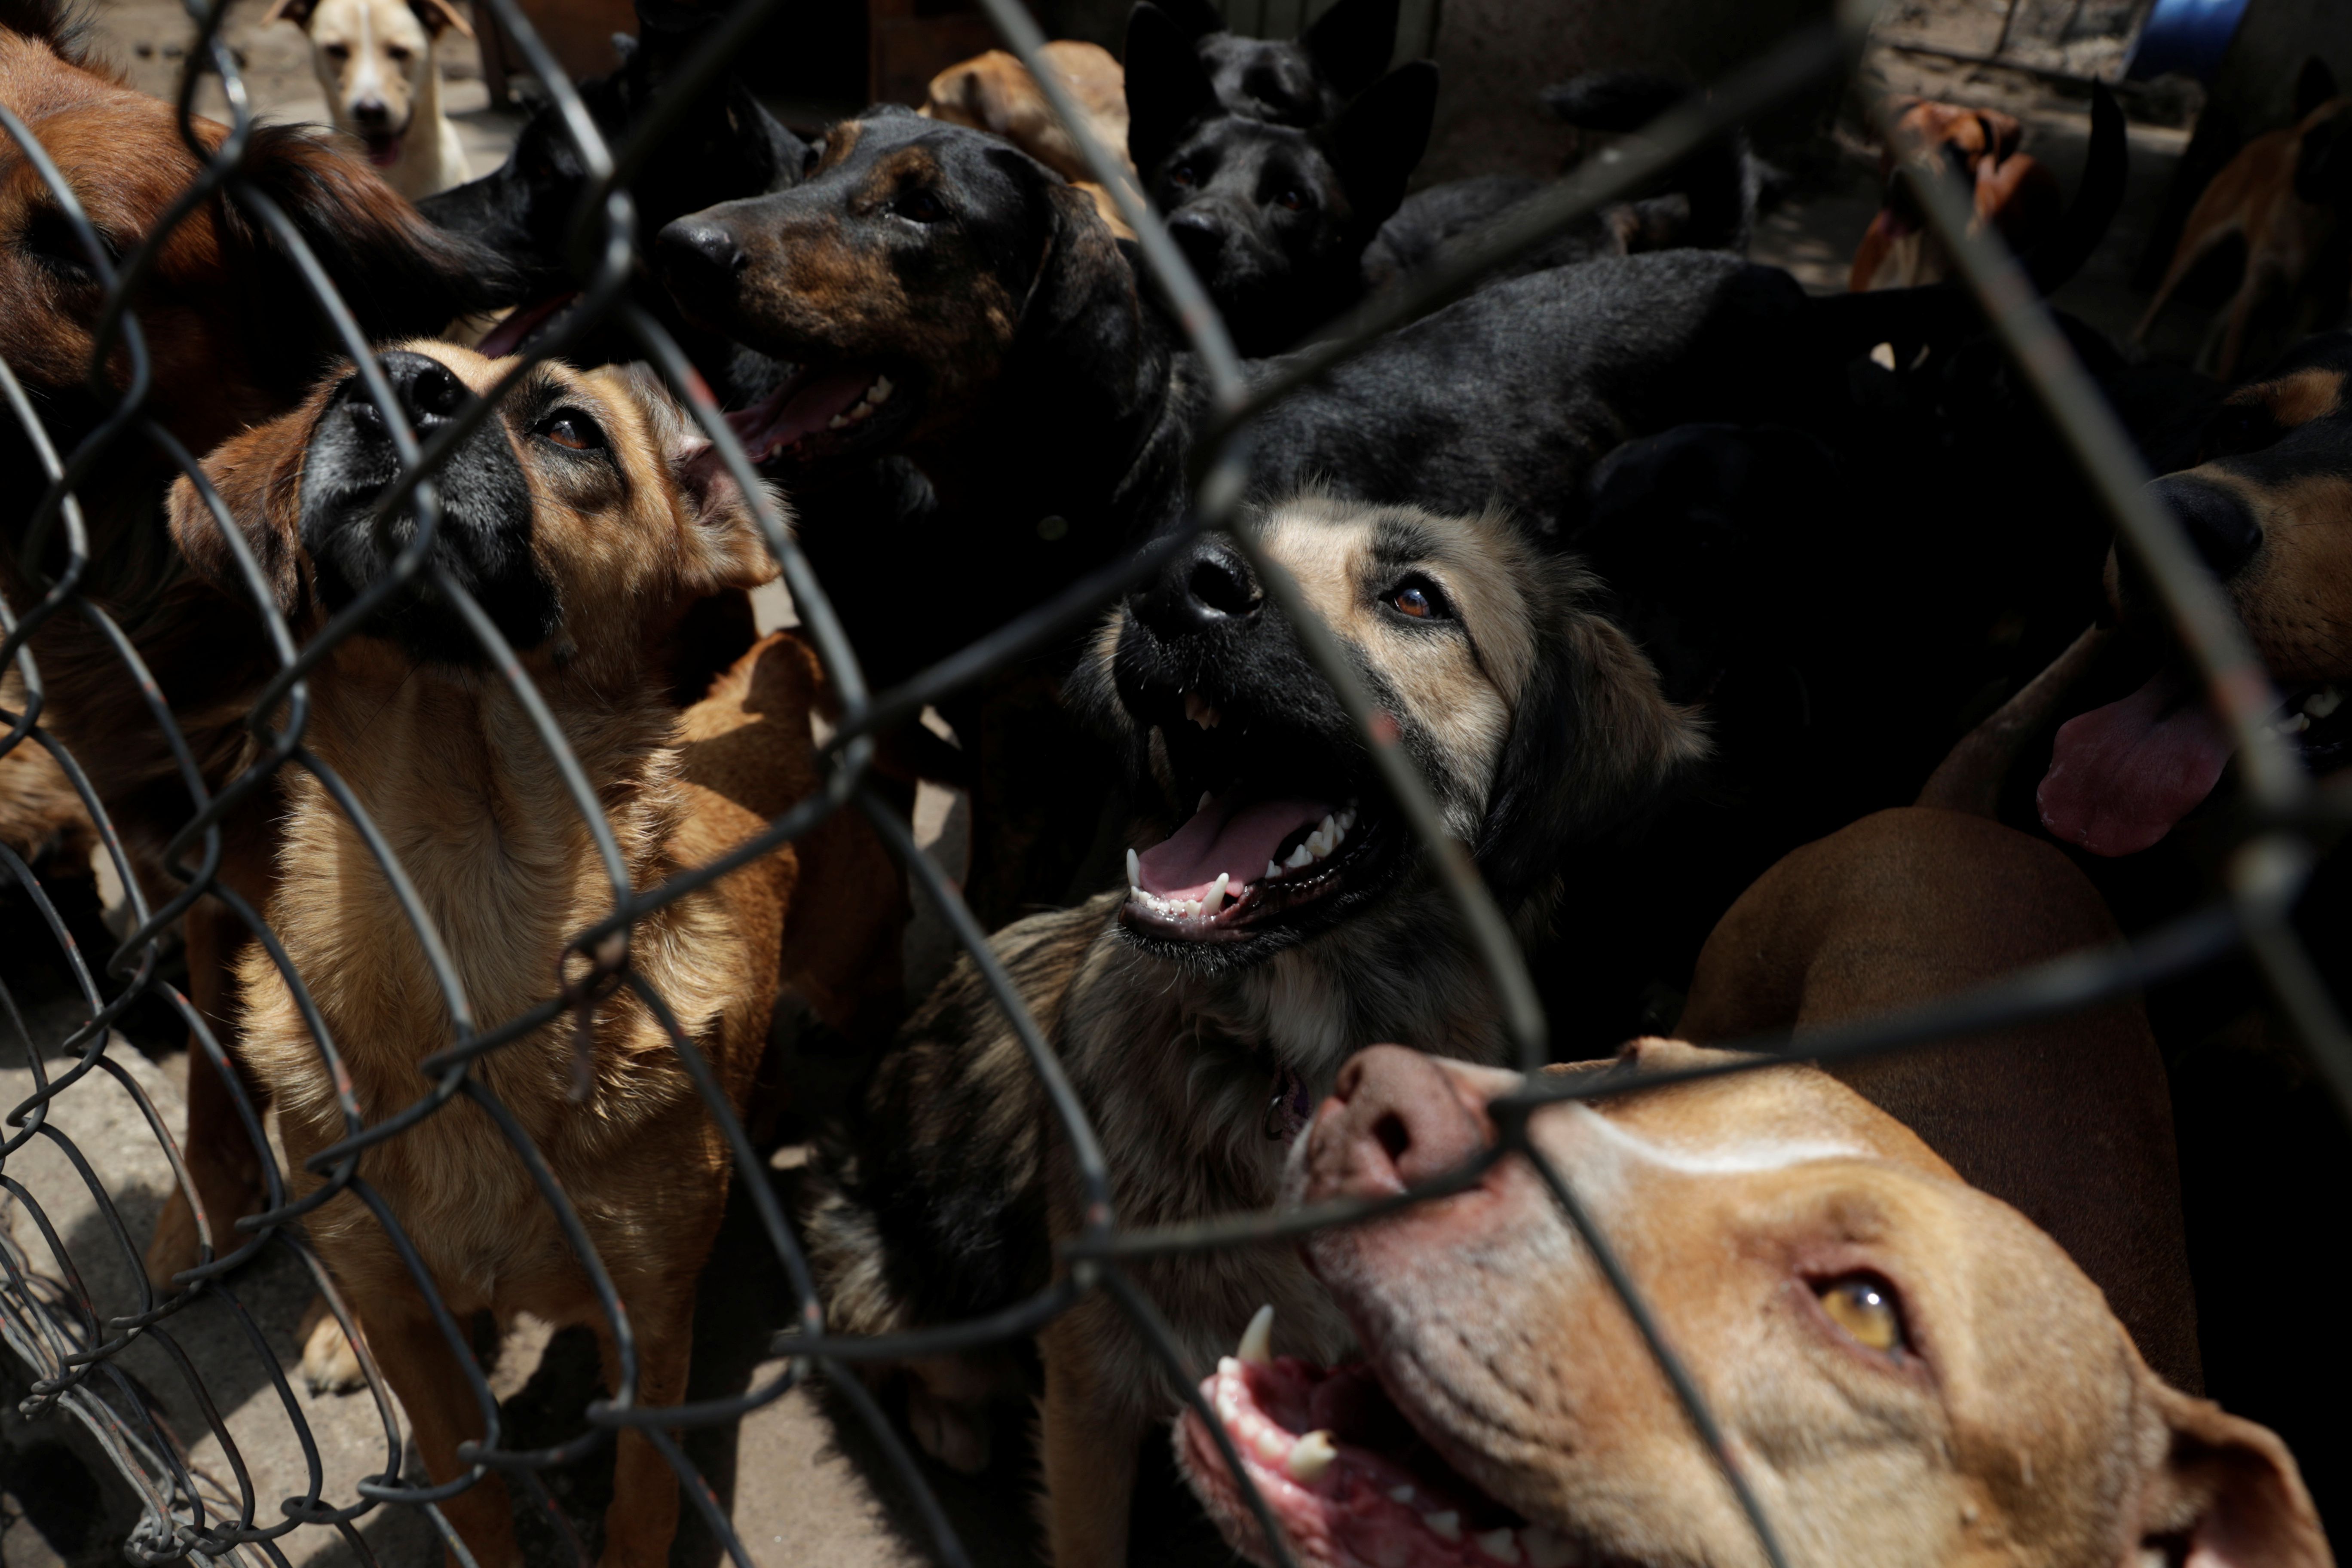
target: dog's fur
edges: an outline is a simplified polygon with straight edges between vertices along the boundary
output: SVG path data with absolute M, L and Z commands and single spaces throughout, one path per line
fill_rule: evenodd
M 2051 236 L 2065 206 L 2056 179 L 2042 163 L 2019 150 L 2024 128 L 2015 117 L 1998 111 L 1909 98 L 1900 100 L 1881 156 L 1881 176 L 1887 188 L 1884 204 L 1858 247 L 1849 274 L 1852 290 L 1915 287 L 1940 281 L 1951 274 L 1951 259 L 1925 225 L 1925 218 L 1896 169 L 1906 157 L 1947 161 L 1973 192 L 1973 229 L 1997 232 L 2015 254 L 2028 255 Z
M 1587 1210 L 1691 1376 L 1790 1563 L 2016 1563 L 2085 1568 L 2157 1560 L 2329 1568 L 2333 1560 L 2293 1458 L 2274 1434 L 2170 1387 L 2147 1367 L 2092 1281 L 2022 1215 L 1970 1186 L 1906 1129 L 1823 1073 L 1794 1065 L 1535 1111 L 1531 1142 Z M 1326 1373 L 1292 1357 L 1227 1361 L 1204 1387 L 1301 1562 L 1314 1568 L 1405 1568 L 1477 1562 L 1643 1563 L 1679 1568 L 1759 1560 L 1755 1533 L 1604 1274 L 1527 1161 L 1506 1158 L 1467 1191 L 1362 1225 L 1318 1231 L 1302 1247 L 1366 1350 L 1366 1363 Z M 1292 1203 L 1385 1197 L 1463 1164 L 1496 1138 L 1487 1102 L 1525 1085 L 1519 1076 L 1383 1046 L 1352 1060 L 1294 1157 L 1284 1191 Z M 1206 1430 L 1188 1412 L 1177 1430 L 1177 1454 L 1232 1542 L 1262 1563 L 1265 1545 Z M 1741 1058 L 1650 1038 L 1570 1074 L 1707 1069 Z M 1330 1458 L 1312 1482 L 1295 1481 L 1286 1456 L 1316 1426 Z
M 1497 1013 L 1450 906 L 1377 790 L 1360 740 L 1229 544 L 1206 539 L 1114 614 L 1081 669 L 1079 700 L 1120 739 L 1167 829 L 1205 801 L 1183 833 L 1246 861 L 1218 912 L 1189 915 L 1145 887 L 1012 925 L 993 943 L 1069 1073 L 1102 1141 L 1121 1224 L 1173 1223 L 1271 1201 L 1285 1137 L 1352 1048 L 1393 1037 L 1491 1061 L 1504 1049 Z M 1459 839 L 1524 930 L 1542 925 L 1578 847 L 1609 836 L 1654 803 L 1704 749 L 1696 724 L 1661 698 L 1648 663 L 1596 606 L 1594 583 L 1568 557 L 1536 553 L 1501 517 L 1456 519 L 1307 496 L 1268 508 L 1261 538 L 1339 636 Z M 1001 1307 L 1047 1282 L 1054 1245 L 1085 1223 L 1075 1173 L 1017 1040 L 965 960 L 908 1026 L 866 1096 L 861 1133 L 829 1161 L 811 1237 L 834 1324 L 850 1331 L 887 1331 Z M 1123 1561 L 1137 1447 L 1174 1391 L 1118 1309 L 1093 1297 L 1044 1334 L 1044 1460 L 1053 1560 L 1066 1568 Z M 1287 1253 L 1253 1249 L 1157 1261 L 1137 1268 L 1191 1356 L 1213 1355 L 1259 1301 L 1277 1300 L 1306 1336 L 1331 1351 L 1340 1328 Z M 914 1398 L 917 1431 L 936 1452 L 976 1462 L 969 1371 L 931 1365 Z M 1340 846 L 1279 880 L 1258 871 L 1312 827 L 1317 809 L 1346 818 Z M 1223 847 L 1259 806 L 1280 817 L 1257 850 Z M 1132 859 L 1144 884 L 1187 853 L 1171 841 Z
M 331 124 L 364 143 L 369 161 L 395 190 L 413 200 L 463 184 L 472 176 L 456 128 L 442 110 L 443 79 L 433 46 L 451 27 L 470 40 L 473 27 L 447 0 L 275 0 L 263 23 L 288 20 L 302 27 L 311 46 L 314 69 L 329 105 Z
M 1276 353 L 1356 301 L 1365 248 L 1403 199 L 1406 182 L 1425 150 L 1437 96 L 1437 68 L 1427 60 L 1406 64 L 1370 85 L 1329 121 L 1307 130 L 1239 114 L 1223 106 L 1210 73 L 1176 25 L 1148 0 L 1135 7 L 1127 39 L 1128 150 L 1146 190 L 1245 355 Z
M 1232 32 L 1211 0 L 1139 0 L 1156 5 L 1192 45 L 1221 101 L 1230 111 L 1280 124 L 1309 129 L 1326 122 L 1389 68 L 1400 20 L 1400 0 L 1339 0 L 1295 39 L 1260 39 Z
M 663 641 L 695 598 L 774 574 L 748 504 L 698 435 L 646 374 L 540 366 L 441 471 L 442 532 L 430 567 L 464 583 L 518 651 L 597 795 L 635 888 L 714 858 L 819 784 L 810 717 L 824 699 L 813 657 L 789 638 L 764 643 L 682 720 L 667 699 Z M 352 792 L 402 862 L 455 967 L 469 1019 L 483 1026 L 526 1010 L 586 970 L 562 945 L 610 909 L 606 872 L 521 707 L 430 580 L 399 595 L 314 671 L 307 742 Z M 570 1015 L 475 1063 L 473 1073 L 524 1129 L 573 1205 L 631 1316 L 640 1404 L 675 1403 L 684 1392 L 697 1277 L 720 1217 L 731 1165 L 722 1139 L 652 1007 L 625 988 L 596 996 L 586 1093 L 574 1102 L 574 1026 Z M 625 954 L 631 973 L 659 993 L 739 1114 L 750 1097 L 780 973 L 844 1024 L 864 994 L 896 984 L 900 885 L 870 836 L 861 876 L 854 832 L 831 866 L 788 847 L 637 921 Z M 289 781 L 278 883 L 267 914 L 336 1049 L 359 1115 L 379 1122 L 428 1089 L 416 1063 L 456 1041 L 449 1005 L 374 853 L 321 785 L 307 773 Z M 448 1309 L 590 1323 L 603 1336 L 607 1384 L 618 1388 L 616 1352 L 586 1275 L 522 1163 L 478 1107 L 454 1103 L 363 1155 L 359 1170 L 415 1245 Z M 371 528 L 367 510 L 398 463 L 382 418 L 351 374 L 327 380 L 298 411 L 226 443 L 206 468 L 295 626 L 313 630 L 384 571 L 403 531 Z M 471 1389 L 400 1256 L 366 1207 L 345 1194 L 307 1222 L 409 1417 L 424 1467 L 436 1484 L 464 1474 L 457 1447 L 480 1432 Z M 245 1005 L 236 1050 L 270 1090 L 299 1192 L 319 1183 L 304 1162 L 348 1131 L 336 1079 L 279 970 L 255 947 L 238 967 Z M 674 1473 L 639 1433 L 622 1435 L 603 1563 L 665 1563 L 679 1500 Z M 408 418 L 427 429 L 505 367 L 448 344 L 415 344 L 383 356 Z M 489 1479 L 442 1505 L 481 1563 L 519 1563 L 503 1487 Z M 232 570 L 213 517 L 184 480 L 172 493 L 176 540 L 202 571 Z
M 988 132 L 1012 142 L 1090 195 L 1106 224 L 1121 238 L 1133 238 L 1108 194 L 1096 180 L 1070 129 L 1066 128 L 1026 67 L 1008 51 L 992 50 L 948 68 L 931 79 L 919 115 Z M 1085 131 L 1102 150 L 1126 164 L 1129 126 L 1122 64 L 1099 46 L 1064 38 L 1045 45 L 1045 57 L 1079 107 Z
M 2189 213 L 2167 270 L 2132 336 L 2142 342 L 2174 294 L 2204 258 L 2226 242 L 2236 241 L 2245 252 L 2238 286 L 2200 359 L 2224 381 L 2235 379 L 2260 311 L 2277 301 L 2296 318 L 2290 337 L 2330 322 L 2345 305 L 2346 276 L 2342 240 L 2352 212 L 2352 98 L 2342 97 L 2326 66 L 2314 58 L 2298 82 L 2296 123 L 2252 139 L 2214 176 Z

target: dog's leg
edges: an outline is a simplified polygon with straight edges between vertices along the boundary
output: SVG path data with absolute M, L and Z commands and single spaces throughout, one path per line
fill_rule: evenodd
M 209 1059 L 192 1039 L 189 1048 L 186 1131 L 182 1146 L 183 1158 L 204 1208 L 215 1257 L 231 1251 L 246 1238 L 230 1228 L 237 1218 L 261 1211 L 265 1192 L 260 1158 L 237 1115 L 232 1093 Z M 191 998 L 216 1038 L 234 1055 L 235 983 L 229 967 L 240 930 L 226 908 L 207 898 L 190 909 L 184 921 Z M 200 1237 L 194 1212 L 184 1190 L 174 1187 L 158 1220 L 143 1263 L 152 1288 L 168 1292 L 172 1278 L 199 1262 Z M 257 1113 L 267 1108 L 267 1093 L 240 1069 L 239 1083 Z
M 1148 1423 L 1136 1418 L 1134 1391 L 1116 1386 L 1117 1377 L 1105 1375 L 1102 1312 L 1083 1307 L 1056 1320 L 1039 1340 L 1045 1373 L 1042 1445 L 1046 1521 L 1052 1568 L 1119 1568 L 1126 1563 L 1130 1511 L 1138 1459 Z
M 436 1485 L 458 1478 L 467 1468 L 458 1457 L 458 1445 L 483 1436 L 480 1409 L 472 1385 L 424 1303 L 411 1292 L 354 1292 L 354 1298 L 373 1298 L 355 1305 L 362 1332 L 409 1420 L 411 1443 L 431 1482 Z M 494 1472 L 439 1506 L 481 1568 L 518 1568 L 522 1560 L 514 1532 L 510 1504 L 503 1480 Z
M 625 1428 L 616 1439 L 614 1494 L 605 1515 L 605 1540 L 598 1568 L 664 1568 L 677 1528 L 681 1499 L 678 1475 L 642 1430 Z M 636 1404 L 641 1406 L 672 1405 L 683 1401 L 689 1370 L 695 1279 L 690 1271 L 677 1280 L 649 1281 L 647 1289 L 625 1290 L 636 1351 Z M 607 1389 L 619 1387 L 617 1346 L 600 1318 L 598 1331 Z

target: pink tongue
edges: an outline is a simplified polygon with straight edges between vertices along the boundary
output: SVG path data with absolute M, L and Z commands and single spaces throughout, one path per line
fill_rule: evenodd
M 397 160 L 402 147 L 402 137 L 398 135 L 369 136 L 365 140 L 368 159 L 373 165 L 381 168 L 392 166 Z
M 2037 799 L 2042 820 L 2051 833 L 2103 857 L 2131 855 L 2156 844 L 2213 791 L 2234 745 L 2200 696 L 2192 696 L 2170 674 L 2162 672 L 2129 697 L 2071 720 L 2058 730 L 2051 767 L 2040 785 Z
M 1213 799 L 1167 840 L 1139 856 L 1139 880 L 1143 889 L 1169 899 L 1199 899 L 1223 872 L 1234 888 L 1260 879 L 1282 841 L 1300 826 L 1311 829 L 1334 809 L 1328 804 L 1297 799 L 1255 800 L 1235 805 L 1227 799 Z
M 870 367 L 835 371 L 784 388 L 774 397 L 728 417 L 756 461 L 812 433 L 824 429 L 831 419 L 854 405 L 877 375 Z

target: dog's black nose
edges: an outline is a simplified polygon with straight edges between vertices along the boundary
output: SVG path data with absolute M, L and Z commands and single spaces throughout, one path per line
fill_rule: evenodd
M 414 431 L 421 435 L 431 426 L 452 417 L 469 395 L 467 387 L 442 363 L 425 355 L 404 350 L 382 352 L 378 359 L 403 413 Z M 381 419 L 361 380 L 354 374 L 347 384 L 352 420 L 362 428 L 382 434 Z
M 1161 636 L 1175 637 L 1244 621 L 1255 616 L 1264 597 L 1250 570 L 1222 537 L 1203 536 L 1180 553 L 1136 603 L 1135 614 Z
M 351 111 L 354 120 L 362 125 L 373 126 L 387 121 L 390 116 L 388 106 L 381 100 L 366 99 L 352 104 Z
M 1167 221 L 1169 231 L 1189 265 L 1206 280 L 1213 274 L 1224 246 L 1225 236 L 1222 226 L 1207 214 L 1191 210 L 1181 210 Z
M 667 224 L 656 237 L 656 250 L 665 285 L 683 301 L 690 296 L 724 296 L 732 292 L 737 279 L 749 262 L 744 251 L 726 226 L 701 216 L 688 216 Z
M 2243 500 L 2232 490 L 2185 473 L 2159 479 L 2152 487 L 2153 494 L 2181 523 L 2204 561 L 2218 578 L 2227 580 L 2247 563 L 2263 539 L 2260 524 Z

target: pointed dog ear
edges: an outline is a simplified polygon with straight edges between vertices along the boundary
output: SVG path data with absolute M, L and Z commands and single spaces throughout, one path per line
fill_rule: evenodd
M 1214 88 L 1190 38 L 1153 3 L 1138 3 L 1130 16 L 1125 56 L 1125 89 L 1129 119 L 1128 147 L 1131 163 L 1146 184 L 1187 127 L 1217 105 Z
M 470 40 L 476 37 L 470 23 L 448 0 L 409 0 L 410 8 L 431 37 L 437 39 L 444 31 L 453 27 L 463 37 Z
M 296 620 L 311 599 L 300 540 L 300 489 L 309 436 L 341 375 L 326 377 L 299 408 L 229 438 L 205 458 L 201 468 L 220 507 L 217 510 L 184 473 L 173 481 L 167 498 L 168 524 L 173 542 L 194 574 L 240 604 L 247 604 L 248 583 L 223 531 L 225 526 L 237 529 L 280 613 Z
M 1352 100 L 1325 132 L 1318 132 L 1345 184 L 1359 223 L 1368 229 L 1376 227 L 1396 211 L 1402 199 L 1409 178 L 1425 153 L 1433 123 L 1439 76 L 1434 61 L 1410 62 L 1381 78 Z
M 2296 1466 L 2282 1440 L 2267 1428 L 2227 1414 L 2216 1404 L 2179 1393 L 2147 1374 L 2166 1428 L 2162 1455 L 2142 1487 L 2138 1536 L 2154 1546 L 2187 1542 L 2179 1559 L 2193 1568 L 2332 1568 L 2333 1556 Z
M 706 434 L 648 365 L 633 363 L 592 373 L 598 377 L 610 376 L 643 413 L 647 436 L 667 466 L 688 529 L 681 574 L 688 595 L 697 598 L 730 588 L 751 589 L 776 579 L 780 566 L 768 549 L 754 508 Z M 793 516 L 779 490 L 763 484 L 761 490 L 791 529 Z
M 1401 10 L 1401 0 L 1339 0 L 1300 36 L 1299 42 L 1323 78 L 1346 99 L 1360 93 L 1385 72 L 1394 53 Z
M 316 11 L 318 0 L 274 0 L 272 4 L 262 18 L 262 25 L 266 26 L 281 20 L 290 21 L 307 30 Z

